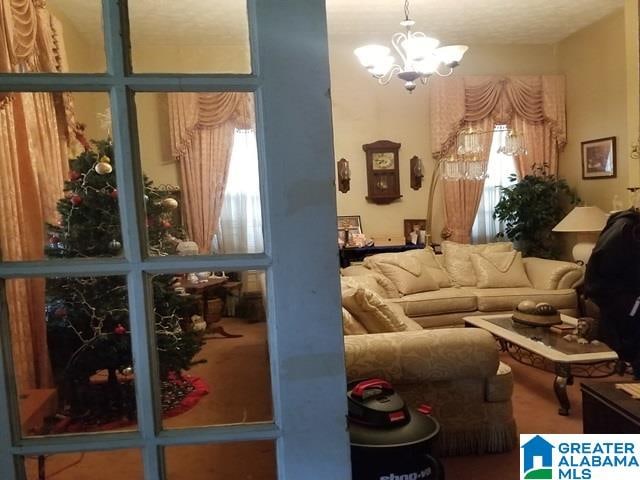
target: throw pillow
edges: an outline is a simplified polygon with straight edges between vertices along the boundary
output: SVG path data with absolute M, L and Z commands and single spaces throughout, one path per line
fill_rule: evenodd
M 378 283 L 385 291 L 384 298 L 398 298 L 402 296 L 391 281 L 383 275 L 371 264 L 367 264 L 367 257 L 362 265 L 346 267 L 341 270 L 342 277 L 362 276 L 366 275 L 374 277 Z
M 470 257 L 477 279 L 477 288 L 483 288 L 531 287 L 531 283 L 527 276 L 523 262 L 521 252 L 514 251 L 510 252 L 504 252 L 472 253 Z
M 502 242 L 476 245 L 464 244 L 448 241 L 442 241 L 442 247 L 445 263 L 445 267 L 453 283 L 459 286 L 476 286 L 477 280 L 469 255 L 476 253 L 484 253 L 509 252 L 513 250 L 512 244 L 508 242 Z
M 406 331 L 420 331 L 424 329 L 420 326 L 417 322 L 406 315 L 403 308 L 400 304 L 394 303 L 388 303 L 389 308 L 393 311 L 400 320 L 407 326 Z
M 356 288 L 360 286 L 361 287 L 366 288 L 373 291 L 377 294 L 383 298 L 387 298 L 387 294 L 385 289 L 380 285 L 376 278 L 372 275 L 360 275 L 358 276 L 342 277 L 341 283 L 350 287 Z
M 353 295 L 343 296 L 343 305 L 366 329 L 370 333 L 379 333 L 400 331 L 404 331 L 408 328 L 398 317 L 388 305 L 376 294 L 370 290 L 358 287 Z
M 425 249 L 413 250 L 406 252 L 406 254 L 415 258 L 422 264 L 423 268 L 426 268 L 430 276 L 437 282 L 439 287 L 442 288 L 451 287 L 451 282 L 447 272 L 438 260 L 435 253 L 431 247 L 426 247 Z
M 420 292 L 439 290 L 438 284 L 429 273 L 428 269 L 423 267 L 419 261 L 415 258 L 410 256 L 399 256 L 395 258 L 384 259 L 378 262 L 378 269 L 384 276 L 391 280 L 399 292 L 404 295 Z
M 343 333 L 345 335 L 359 335 L 368 333 L 366 329 L 357 321 L 349 311 L 342 307 Z

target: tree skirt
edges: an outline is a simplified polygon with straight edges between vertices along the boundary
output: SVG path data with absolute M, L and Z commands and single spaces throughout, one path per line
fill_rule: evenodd
M 135 395 L 133 382 L 121 383 L 123 399 L 120 403 L 125 405 L 117 411 L 109 411 L 109 409 L 98 409 L 99 413 L 92 412 L 82 416 L 72 416 L 58 415 L 50 433 L 54 434 L 114 430 L 122 429 L 136 424 L 135 411 Z M 185 413 L 196 405 L 204 395 L 209 394 L 209 389 L 206 383 L 201 378 L 188 375 L 182 375 L 170 374 L 167 380 L 161 381 L 161 396 L 162 418 L 169 418 Z M 130 406 L 128 415 L 121 410 L 127 410 L 127 402 Z M 96 385 L 96 389 L 105 387 Z

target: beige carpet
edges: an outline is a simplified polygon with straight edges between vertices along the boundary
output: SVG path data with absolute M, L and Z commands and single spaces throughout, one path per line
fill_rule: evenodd
M 230 333 L 243 333 L 242 339 L 209 339 L 199 357 L 207 359 L 207 363 L 197 365 L 189 372 L 205 379 L 211 390 L 191 411 L 163 422 L 166 428 L 247 422 L 268 421 L 272 418 L 272 411 L 265 322 L 250 324 L 238 319 L 225 319 L 221 322 Z M 275 480 L 274 448 L 271 442 L 252 443 L 175 447 L 165 450 L 167 471 L 169 480 Z M 521 433 L 580 433 L 582 429 L 579 380 L 568 390 L 573 408 L 569 417 L 557 416 L 558 405 L 553 392 L 553 374 L 519 364 L 505 354 L 502 359 L 512 366 L 516 383 L 513 400 L 516 419 Z M 46 460 L 47 480 L 134 480 L 143 479 L 141 457 L 137 451 L 118 451 L 81 454 L 55 455 Z M 519 452 L 515 450 L 507 454 L 444 458 L 447 480 L 518 480 Z M 29 480 L 37 480 L 36 460 L 28 458 L 26 462 Z

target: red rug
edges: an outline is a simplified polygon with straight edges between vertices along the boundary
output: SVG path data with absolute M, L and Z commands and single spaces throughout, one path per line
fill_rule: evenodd
M 167 380 L 162 383 L 162 418 L 168 418 L 178 416 L 188 411 L 196 405 L 204 395 L 209 394 L 209 387 L 201 378 L 188 375 L 178 376 L 172 373 Z M 94 417 L 89 420 L 82 418 L 74 418 L 66 416 L 59 416 L 49 434 L 78 433 L 117 430 L 138 424 L 136 420 L 125 416 L 118 418 L 98 418 Z

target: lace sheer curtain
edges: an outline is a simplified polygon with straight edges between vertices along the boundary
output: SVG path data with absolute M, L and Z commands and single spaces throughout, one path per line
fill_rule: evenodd
M 517 173 L 517 167 L 513 157 L 497 152 L 498 147 L 504 144 L 508 128 L 504 125 L 498 125 L 493 136 L 488 163 L 488 176 L 485 180 L 482 196 L 479 205 L 477 214 L 471 232 L 471 243 L 485 243 L 495 241 L 497 235 L 501 230 L 501 223 L 492 217 L 496 206 L 500 198 L 500 188 L 510 184 L 509 176 Z
M 251 130 L 236 130 L 226 186 L 216 239 L 214 243 L 214 251 L 227 254 L 236 253 L 258 253 L 263 252 L 262 222 L 259 186 L 258 164 L 255 131 Z

